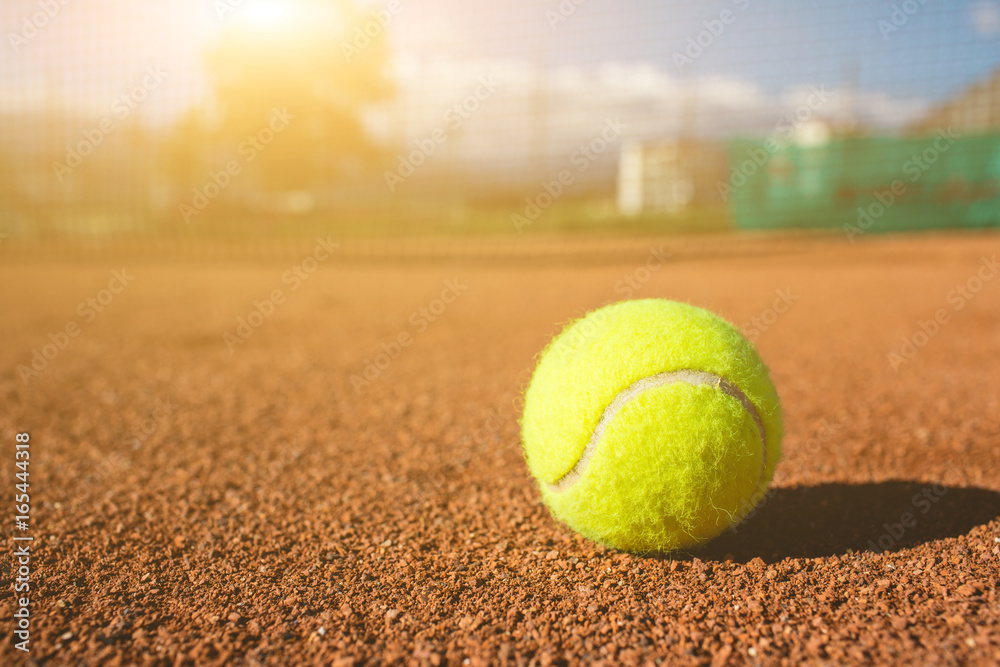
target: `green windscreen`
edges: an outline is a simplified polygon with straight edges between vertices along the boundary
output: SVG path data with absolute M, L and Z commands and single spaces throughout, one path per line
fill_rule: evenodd
M 761 140 L 734 140 L 730 145 L 730 179 L 716 184 L 722 198 L 729 201 L 736 226 L 745 229 L 806 228 L 842 228 L 849 237 L 868 232 L 900 231 L 934 228 L 979 228 L 1000 226 L 1000 134 L 963 135 L 953 129 L 946 128 L 913 137 L 846 137 L 811 146 L 768 138 Z

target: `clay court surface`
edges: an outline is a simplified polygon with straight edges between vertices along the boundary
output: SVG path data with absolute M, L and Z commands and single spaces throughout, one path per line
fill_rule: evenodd
M 714 664 L 995 664 L 1000 662 L 1000 277 L 990 263 L 1000 254 L 1000 235 L 971 234 L 791 241 L 638 242 L 631 253 L 480 258 L 331 257 L 296 288 L 282 275 L 311 254 L 313 244 L 270 258 L 129 254 L 63 258 L 7 251 L 0 262 L 0 372 L 2 489 L 14 486 L 14 433 L 30 431 L 32 519 L 31 660 L 40 664 Z M 625 276 L 637 283 L 632 296 L 688 300 L 758 332 L 757 342 L 784 403 L 787 434 L 772 493 L 748 522 L 697 552 L 646 558 L 605 550 L 556 523 L 542 504 L 519 451 L 518 400 L 538 353 L 564 322 L 626 295 Z M 11 645 L 14 610 L 9 579 L 0 603 L 0 664 L 23 664 L 26 656 Z M 36 376 L 17 371 L 72 321 L 80 331 Z M 284 298 L 244 341 L 236 325 L 276 289 Z M 133 279 L 92 317 L 77 305 L 99 295 L 122 268 Z M 672 256 L 645 272 L 650 247 Z M 11 572 L 13 546 L 0 556 L 5 574 Z

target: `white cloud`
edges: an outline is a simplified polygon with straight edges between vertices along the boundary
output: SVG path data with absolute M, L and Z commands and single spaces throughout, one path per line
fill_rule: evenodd
M 916 120 L 928 111 L 929 105 L 927 101 L 922 99 L 905 99 L 895 98 L 883 92 L 866 92 L 857 95 L 857 103 L 858 113 L 861 121 L 874 128 L 892 130 L 906 125 Z
M 997 2 L 990 0 L 983 0 L 974 4 L 970 8 L 970 17 L 974 30 L 979 34 L 985 37 L 992 37 L 1000 33 L 1000 6 Z
M 624 139 L 669 139 L 689 131 L 722 140 L 735 136 L 767 136 L 784 117 L 809 100 L 815 84 L 798 85 L 772 94 L 750 80 L 727 76 L 683 77 L 648 63 L 607 62 L 593 67 L 565 66 L 543 71 L 523 60 L 424 60 L 414 56 L 397 57 L 393 70 L 398 96 L 372 123 L 380 135 L 403 146 L 445 125 L 444 114 L 474 91 L 480 76 L 495 76 L 503 85 L 478 107 L 449 141 L 447 156 L 434 160 L 441 168 L 454 168 L 452 160 L 483 164 L 494 170 L 533 170 L 541 153 L 549 167 L 561 164 L 570 152 L 599 133 L 606 119 L 619 117 L 628 124 Z M 829 97 L 810 117 L 837 122 L 859 121 L 866 126 L 886 130 L 897 129 L 916 118 L 927 108 L 924 100 L 896 98 L 881 92 L 849 93 L 827 86 Z

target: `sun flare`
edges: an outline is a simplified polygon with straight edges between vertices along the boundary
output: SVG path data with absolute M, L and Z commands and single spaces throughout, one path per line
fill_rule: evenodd
M 294 20 L 295 8 L 289 3 L 285 3 L 274 0 L 255 0 L 246 4 L 239 13 L 239 17 L 242 21 L 260 27 L 267 27 L 280 29 L 288 26 Z

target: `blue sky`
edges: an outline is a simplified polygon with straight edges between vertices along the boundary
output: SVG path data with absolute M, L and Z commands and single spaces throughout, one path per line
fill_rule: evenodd
M 937 101 L 988 75 L 1000 62 L 1000 4 L 982 0 L 889 2 L 760 0 L 729 0 L 666 2 L 651 0 L 583 0 L 571 15 L 550 29 L 545 10 L 557 11 L 560 0 L 515 0 L 503 3 L 426 0 L 401 12 L 397 41 L 405 45 L 461 57 L 537 57 L 552 65 L 591 65 L 609 61 L 643 61 L 676 73 L 672 55 L 703 29 L 702 22 L 717 18 L 723 10 L 731 10 L 735 18 L 686 72 L 690 76 L 726 76 L 743 78 L 774 94 L 792 85 L 821 82 L 838 85 L 854 70 L 860 89 Z M 890 22 L 896 5 L 907 20 L 884 37 L 879 20 Z M 435 16 L 447 17 L 448 28 L 424 31 L 421 26 Z
M 421 138 L 442 124 L 443 114 L 470 94 L 484 75 L 502 80 L 501 90 L 477 107 L 451 145 L 456 157 L 487 155 L 512 164 L 530 161 L 536 154 L 540 124 L 534 120 L 541 80 L 547 86 L 544 129 L 548 153 L 563 154 L 593 135 L 607 119 L 620 116 L 629 123 L 625 140 L 667 138 L 690 130 L 693 114 L 696 134 L 717 138 L 768 133 L 782 117 L 802 105 L 810 86 L 825 85 L 836 94 L 816 114 L 829 121 L 850 113 L 876 132 L 896 132 L 923 115 L 928 107 L 987 77 L 1000 62 L 1000 0 L 900 0 L 886 3 L 855 0 L 504 0 L 397 0 L 399 9 L 386 30 L 392 46 L 398 97 L 373 115 L 372 131 L 403 143 Z M 30 113 L 56 105 L 100 117 L 118 95 L 132 87 L 150 65 L 162 65 L 170 75 L 136 113 L 147 122 L 166 125 L 191 106 L 203 103 L 210 89 L 201 66 L 203 49 L 240 13 L 285 0 L 242 0 L 233 16 L 217 17 L 211 0 L 94 0 L 63 4 L 58 15 L 17 51 L 7 47 L 0 60 L 0 112 Z M 693 62 L 680 69 L 673 58 L 726 10 L 732 19 Z M 0 30 L 5 36 L 38 9 L 34 0 L 4 0 L 0 5 Z M 884 36 L 878 22 L 891 22 L 896 5 L 898 29 Z M 856 95 L 845 95 L 851 78 L 857 81 Z M 388 0 L 365 2 L 372 8 L 386 7 Z
M 402 0 L 402 9 L 391 26 L 391 39 L 398 55 L 425 62 L 423 68 L 411 62 L 400 82 L 400 104 L 408 109 L 408 135 L 418 137 L 439 122 L 439 111 L 462 96 L 460 82 L 487 72 L 498 74 L 506 85 L 464 128 L 472 155 L 489 145 L 490 153 L 512 162 L 531 162 L 531 101 L 539 70 L 547 71 L 547 141 L 554 154 L 568 150 L 595 131 L 605 117 L 623 116 L 629 123 L 627 139 L 662 139 L 692 131 L 702 137 L 757 136 L 772 132 L 781 117 L 800 108 L 810 87 L 824 85 L 835 94 L 813 117 L 834 122 L 859 121 L 874 132 L 896 133 L 920 118 L 934 105 L 988 77 L 1000 63 L 1000 0 L 902 0 L 886 2 L 851 0 L 616 0 L 506 0 L 422 0 L 411 5 Z M 674 58 L 705 30 L 704 23 L 718 20 L 726 10 L 728 22 L 693 61 L 680 68 Z

